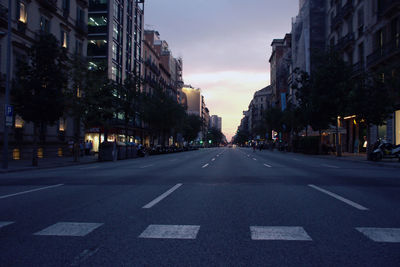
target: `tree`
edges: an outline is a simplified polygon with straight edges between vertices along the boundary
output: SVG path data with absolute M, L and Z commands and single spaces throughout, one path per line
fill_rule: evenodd
M 249 141 L 250 137 L 248 132 L 244 130 L 241 130 L 239 129 L 234 137 L 234 141 L 233 142 L 240 145 L 244 145 L 245 143 Z
M 84 88 L 82 96 L 82 104 L 84 107 L 84 112 L 82 115 L 82 120 L 86 128 L 95 127 L 100 127 L 99 135 L 101 135 L 101 128 L 104 128 L 104 139 L 107 140 L 108 131 L 117 111 L 117 105 L 118 103 L 116 98 L 117 92 L 117 83 L 107 78 L 107 69 L 104 65 L 100 64 L 96 67 L 87 71 L 87 81 Z
M 29 57 L 28 62 L 18 62 L 18 67 L 15 84 L 12 93 L 13 100 L 16 112 L 27 122 L 32 122 L 34 127 L 33 136 L 32 165 L 37 167 L 37 143 L 38 129 L 41 129 L 41 135 L 48 124 L 51 125 L 58 121 L 65 111 L 65 91 L 68 85 L 68 68 L 66 51 L 62 49 L 56 38 L 50 34 L 44 34 L 39 36 L 39 40 L 29 49 Z
M 399 99 L 399 92 L 395 92 L 398 85 L 399 79 L 395 74 L 397 70 L 391 69 L 393 71 L 389 71 L 382 69 L 375 72 L 365 73 L 359 76 L 355 85 L 350 92 L 349 97 L 352 104 L 349 107 L 349 113 L 356 115 L 356 120 L 365 122 L 367 126 L 367 134 L 368 150 L 367 156 L 370 160 L 371 145 L 370 130 L 371 125 L 381 125 L 385 124 L 386 119 L 391 116 L 394 111 L 397 107 Z
M 166 93 L 161 87 L 156 87 L 153 94 L 146 96 L 145 101 L 143 119 L 154 129 L 158 131 L 160 135 L 161 144 L 165 146 L 165 136 L 175 130 L 182 128 L 183 122 L 185 118 L 186 112 L 183 106 L 178 103 L 176 99 Z
M 338 133 L 339 123 L 338 117 L 345 115 L 349 104 L 348 95 L 352 88 L 351 69 L 349 65 L 345 62 L 337 52 L 332 50 L 320 55 L 317 61 L 317 65 L 311 76 L 308 73 L 300 71 L 299 77 L 297 80 L 297 93 L 296 95 L 299 100 L 299 107 L 304 116 L 305 122 L 315 130 L 319 131 L 320 135 L 322 130 L 326 129 L 331 125 L 336 125 L 336 147 L 337 155 L 341 157 L 341 148 L 339 144 L 339 137 Z
M 207 143 L 208 142 L 211 141 L 211 144 L 214 146 L 218 146 L 222 143 L 223 139 L 223 135 L 221 131 L 219 129 L 215 128 L 210 128 L 208 131 L 206 138 Z
M 192 114 L 189 114 L 185 116 L 185 120 L 183 128 L 183 135 L 184 139 L 188 142 L 193 141 L 197 138 L 198 134 L 201 130 L 202 125 L 203 123 L 200 117 L 196 115 Z

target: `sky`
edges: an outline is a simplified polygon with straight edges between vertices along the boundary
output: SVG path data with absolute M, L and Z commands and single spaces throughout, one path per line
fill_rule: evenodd
M 273 39 L 282 38 L 291 28 L 291 20 L 298 12 L 298 0 L 160 0 L 145 0 L 145 29 L 158 30 L 161 39 L 166 40 L 174 56 L 183 58 L 183 78 L 185 83 L 201 89 L 211 115 L 217 115 L 222 117 L 222 131 L 229 141 L 236 131 L 243 116 L 243 111 L 247 109 L 255 91 L 262 89 L 270 83 L 269 63 L 268 61 L 272 51 L 270 45 Z

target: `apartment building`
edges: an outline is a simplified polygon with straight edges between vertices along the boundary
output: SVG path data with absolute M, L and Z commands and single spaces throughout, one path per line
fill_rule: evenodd
M 86 56 L 87 36 L 87 22 L 88 0 L 14 0 L 9 8 L 7 0 L 0 0 L 0 65 L 1 79 L 0 102 L 2 107 L 4 103 L 4 92 L 6 67 L 8 20 L 8 13 L 11 9 L 12 26 L 11 55 L 11 73 L 13 77 L 17 71 L 16 61 L 27 58 L 28 50 L 37 39 L 41 33 L 52 34 L 58 39 L 60 46 L 66 49 L 69 55 L 76 54 Z M 40 149 L 39 157 L 55 157 L 65 154 L 67 140 L 73 139 L 75 129 L 73 119 L 67 116 L 62 118 L 53 126 L 48 126 L 42 129 L 45 146 Z M 9 148 L 10 158 L 18 159 L 31 157 L 31 151 L 30 147 L 33 139 L 33 125 L 24 121 L 16 114 L 14 118 L 14 123 L 9 133 Z M 4 125 L 4 121 L 0 119 L 0 139 L 2 139 Z M 3 107 L 0 111 L 0 117 L 4 118 Z
M 222 129 L 222 118 L 216 115 L 212 115 L 210 118 L 210 127 L 213 128 L 218 129 L 220 132 Z
M 343 59 L 353 66 L 353 75 L 356 76 L 366 71 L 378 71 L 383 68 L 390 68 L 400 64 L 400 2 L 393 0 L 330 0 L 326 1 L 327 17 L 326 27 L 327 37 L 327 43 L 342 54 Z M 392 118 L 388 118 L 386 125 L 372 127 L 370 134 L 372 140 L 379 138 L 383 138 L 395 144 L 400 144 L 400 109 L 393 114 Z M 349 116 L 343 119 L 343 125 L 346 129 L 346 134 L 343 135 L 342 144 L 345 151 L 353 152 L 354 147 L 354 143 L 356 139 L 362 140 L 363 136 L 367 136 L 367 130 L 365 125 L 357 123 L 354 119 L 354 116 Z
M 287 105 L 287 96 L 289 92 L 288 85 L 288 78 L 290 74 L 291 50 L 291 34 L 286 34 L 283 39 L 274 39 L 271 44 L 272 48 L 272 53 L 269 60 L 270 66 L 270 78 L 273 95 L 273 105 L 279 107 L 283 110 L 285 110 Z

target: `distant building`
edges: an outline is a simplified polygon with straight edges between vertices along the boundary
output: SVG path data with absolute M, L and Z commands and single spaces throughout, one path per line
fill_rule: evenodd
M 210 118 L 210 127 L 212 128 L 219 129 L 217 130 L 222 131 L 222 118 L 216 115 L 212 115 Z

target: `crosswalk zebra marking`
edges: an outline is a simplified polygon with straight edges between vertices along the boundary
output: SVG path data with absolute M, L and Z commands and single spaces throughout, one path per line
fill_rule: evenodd
M 311 237 L 307 233 L 302 227 L 292 226 L 250 226 L 251 238 L 253 240 L 276 240 L 297 241 L 312 241 Z
M 196 239 L 200 226 L 198 225 L 150 225 L 139 235 L 139 238 L 164 239 Z
M 363 227 L 358 227 L 356 229 L 370 239 L 376 242 L 399 243 L 400 243 L 400 228 L 383 228 Z
M 59 222 L 46 228 L 34 234 L 34 235 L 47 236 L 75 236 L 80 237 L 85 236 L 93 231 L 99 227 L 103 225 L 103 223 L 88 223 L 68 222 Z

